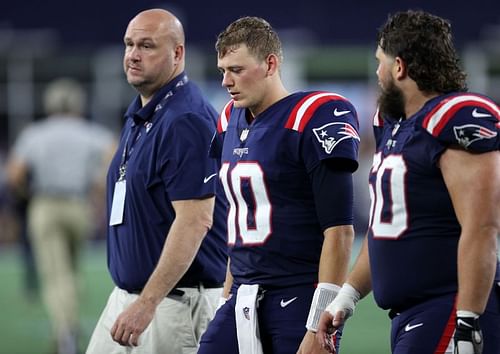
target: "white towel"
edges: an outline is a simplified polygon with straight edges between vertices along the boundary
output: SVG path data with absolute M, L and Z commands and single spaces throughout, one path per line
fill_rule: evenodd
M 255 285 L 240 285 L 237 294 L 235 309 L 235 313 L 237 333 L 239 353 L 242 354 L 263 354 L 262 344 L 261 344 L 258 324 L 257 311 L 257 296 L 259 287 L 256 283 Z

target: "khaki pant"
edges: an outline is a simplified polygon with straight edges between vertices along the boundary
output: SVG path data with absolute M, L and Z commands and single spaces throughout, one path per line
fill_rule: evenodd
M 115 320 L 124 309 L 137 299 L 138 295 L 129 293 L 116 287 L 109 297 L 108 302 L 96 326 L 85 354 L 197 354 L 199 340 L 206 329 L 210 320 L 213 318 L 219 299 L 222 294 L 222 288 L 212 289 L 178 288 L 186 293 L 182 297 L 176 296 L 166 297 L 158 306 L 152 321 L 145 331 L 139 336 L 139 347 L 125 347 L 113 341 L 110 332 Z
M 78 330 L 78 278 L 77 273 L 78 257 L 82 240 L 86 237 L 90 230 L 89 212 L 87 203 L 83 200 L 34 197 L 30 203 L 27 216 L 28 220 L 29 234 L 31 238 L 37 269 L 39 273 L 43 300 L 47 309 L 53 328 L 58 340 Z

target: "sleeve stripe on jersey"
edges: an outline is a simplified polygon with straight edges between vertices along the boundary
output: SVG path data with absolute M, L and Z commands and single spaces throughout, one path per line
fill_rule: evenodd
M 385 124 L 383 124 L 383 120 L 380 114 L 379 107 L 377 107 L 377 109 L 373 117 L 373 125 L 377 127 L 381 127 Z
M 230 113 L 234 103 L 234 100 L 230 100 L 224 107 L 219 117 L 217 124 L 217 129 L 218 133 L 222 133 L 226 131 L 230 117 Z
M 327 92 L 316 92 L 306 96 L 299 101 L 294 108 L 287 121 L 285 127 L 291 129 L 302 132 L 304 128 L 312 117 L 317 109 L 324 103 L 330 101 L 338 100 L 342 100 L 346 101 L 345 97 L 335 94 Z
M 466 106 L 475 106 L 483 108 L 493 113 L 498 121 L 500 116 L 500 110 L 493 102 L 479 96 L 467 94 L 455 97 L 444 101 L 436 106 L 432 111 L 428 113 L 424 119 L 423 126 L 428 132 L 434 136 L 438 136 L 442 130 L 457 111 Z

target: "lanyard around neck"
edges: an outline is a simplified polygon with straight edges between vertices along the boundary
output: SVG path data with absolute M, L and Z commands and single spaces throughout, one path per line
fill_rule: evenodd
M 141 125 L 131 125 L 131 130 L 129 130 L 125 142 L 122 154 L 121 162 L 119 168 L 119 182 L 125 179 L 126 172 L 127 168 L 127 164 L 134 149 L 135 143 L 139 140 L 142 135 L 141 129 Z M 161 110 L 165 105 L 170 98 L 177 92 L 179 88 L 185 85 L 189 80 L 185 74 L 175 85 L 172 89 L 167 92 L 160 102 L 156 105 L 153 116 L 145 122 L 144 126 L 145 126 L 147 131 L 151 130 L 153 120 L 157 112 Z M 139 127 L 138 131 L 135 131 L 131 141 L 132 129 L 136 129 L 134 128 Z

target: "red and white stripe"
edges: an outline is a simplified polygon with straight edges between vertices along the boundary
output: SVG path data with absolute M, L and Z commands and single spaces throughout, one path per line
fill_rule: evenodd
M 330 101 L 340 100 L 347 101 L 345 97 L 337 94 L 326 92 L 315 92 L 305 96 L 299 101 L 294 108 L 287 121 L 285 127 L 291 129 L 302 132 L 304 128 L 310 120 L 318 108 L 324 103 Z
M 465 94 L 463 95 L 457 96 L 444 100 L 439 104 L 430 112 L 426 116 L 424 119 L 423 126 L 428 132 L 434 136 L 438 136 L 442 130 L 446 125 L 461 108 L 468 106 L 474 106 L 483 108 L 494 113 L 495 117 L 500 121 L 500 110 L 496 104 L 489 100 L 480 96 L 469 94 Z
M 456 303 L 453 307 L 449 317 L 447 321 L 439 342 L 433 354 L 450 354 L 454 352 L 454 342 L 453 338 L 455 330 L 456 310 Z
M 234 100 L 230 100 L 224 107 L 219 117 L 217 124 L 217 129 L 218 133 L 222 133 L 226 131 L 229 122 L 231 109 L 234 103 Z

